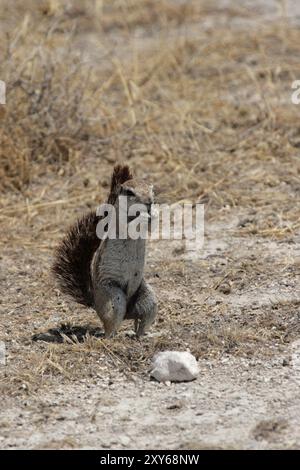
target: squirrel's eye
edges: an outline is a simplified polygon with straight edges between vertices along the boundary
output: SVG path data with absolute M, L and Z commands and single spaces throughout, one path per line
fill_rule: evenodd
M 135 194 L 132 190 L 128 189 L 126 189 L 126 192 L 125 192 L 127 196 L 135 196 Z

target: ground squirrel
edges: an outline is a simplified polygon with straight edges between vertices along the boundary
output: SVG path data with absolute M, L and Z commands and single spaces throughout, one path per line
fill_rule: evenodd
M 95 232 L 100 219 L 95 210 L 81 217 L 69 230 L 56 250 L 54 263 L 52 269 L 58 281 L 62 292 L 69 294 L 78 302 L 84 305 L 93 307 L 102 321 L 106 337 L 114 336 L 123 319 L 133 319 L 137 336 L 143 335 L 154 321 L 157 311 L 157 303 L 154 293 L 143 277 L 145 257 L 146 240 L 141 238 L 111 239 L 107 238 L 100 240 Z M 117 220 L 119 216 L 119 196 L 127 196 L 128 209 L 132 204 L 143 204 L 150 215 L 153 196 L 152 186 L 144 181 L 133 177 L 127 165 L 116 165 L 113 172 L 110 191 L 107 202 L 115 207 Z

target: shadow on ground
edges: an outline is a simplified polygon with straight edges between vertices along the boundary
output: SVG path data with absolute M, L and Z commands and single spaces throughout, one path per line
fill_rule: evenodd
M 43 341 L 51 343 L 62 343 L 68 341 L 68 337 L 73 343 L 75 341 L 82 342 L 89 336 L 93 337 L 100 338 L 104 337 L 104 332 L 99 328 L 92 327 L 88 325 L 80 326 L 72 326 L 68 324 L 62 324 L 56 328 L 52 328 L 45 332 L 35 334 L 32 338 L 33 341 Z

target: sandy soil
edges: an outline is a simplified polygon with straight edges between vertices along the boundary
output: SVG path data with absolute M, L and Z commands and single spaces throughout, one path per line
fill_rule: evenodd
M 82 166 L 75 161 L 76 173 L 46 173 L 31 183 L 31 194 L 11 194 L 2 206 L 1 261 L 0 338 L 6 345 L 6 364 L 0 364 L 1 403 L 0 408 L 0 447 L 6 449 L 32 448 L 169 449 L 240 449 L 300 448 L 300 301 L 299 268 L 300 242 L 298 202 L 299 198 L 299 153 L 297 144 L 286 162 L 275 146 L 274 159 L 239 161 L 232 185 L 222 187 L 222 174 L 230 174 L 224 155 L 232 155 L 232 146 L 222 147 L 217 135 L 216 141 L 208 142 L 209 151 L 221 157 L 203 157 L 204 164 L 221 173 L 218 181 L 201 182 L 208 212 L 205 228 L 205 246 L 199 250 L 186 250 L 184 243 L 160 241 L 148 243 L 147 278 L 157 293 L 160 306 L 158 321 L 149 335 L 140 342 L 131 335 L 130 324 L 125 324 L 117 338 L 104 341 L 95 313 L 77 305 L 60 295 L 49 274 L 53 249 L 66 226 L 83 209 L 96 202 L 106 189 L 94 181 L 99 173 L 105 182 L 113 161 L 110 157 L 104 166 L 95 155 L 88 155 Z M 219 15 L 208 9 L 201 27 L 208 30 L 230 24 L 230 28 L 244 31 L 276 22 L 281 11 L 278 1 L 239 2 L 240 8 L 229 14 L 234 2 L 226 0 L 219 3 Z M 199 359 L 200 375 L 194 382 L 166 385 L 149 380 L 149 364 L 155 351 L 171 349 L 190 350 Z M 87 50 L 91 61 L 106 51 L 108 42 L 114 58 L 130 56 L 133 42 L 150 51 L 158 51 L 159 43 L 153 31 L 147 35 L 142 27 L 124 43 L 113 30 L 100 39 L 92 32 L 83 32 L 76 39 L 77 46 Z M 199 23 L 176 29 L 176 35 L 197 39 Z M 298 3 L 289 1 L 284 11 L 293 23 L 298 21 Z M 76 190 L 88 178 L 91 182 L 84 199 L 72 200 Z M 157 161 L 149 157 L 144 171 L 158 178 Z M 247 198 L 257 195 L 257 209 L 243 200 L 246 190 L 242 183 L 247 173 Z M 228 101 L 249 96 L 244 88 L 237 88 Z M 142 157 L 133 155 L 132 164 L 137 163 L 139 171 L 144 167 Z M 248 134 L 237 133 L 241 152 Z M 266 220 L 279 221 L 275 228 L 266 224 Z M 268 203 L 262 203 L 267 184 Z M 257 124 L 249 123 L 250 132 L 257 130 Z M 212 205 L 205 199 L 206 193 L 211 195 Z M 184 100 L 178 99 L 178 106 L 184 107 Z M 270 87 L 270 104 L 274 97 Z M 286 206 L 279 206 L 282 197 Z M 164 178 L 158 185 L 165 186 Z
M 187 280 L 196 271 L 198 264 L 207 260 L 211 269 L 235 258 L 232 266 L 247 259 L 261 258 L 265 272 L 263 277 L 241 289 L 234 289 L 226 294 L 215 290 L 209 295 L 212 280 L 208 270 L 202 273 L 198 291 L 192 290 L 192 296 L 185 287 L 170 289 L 168 279 L 163 275 L 158 282 L 152 281 L 160 295 L 161 303 L 172 301 L 180 308 L 180 299 L 188 295 L 187 303 L 198 304 L 200 311 L 203 302 L 222 309 L 222 313 L 214 318 L 211 335 L 216 327 L 221 331 L 220 340 L 227 343 L 218 358 L 199 359 L 200 371 L 199 379 L 191 383 L 164 385 L 150 380 L 146 369 L 142 375 L 120 370 L 117 358 L 115 367 L 107 364 L 105 357 L 94 358 L 90 377 L 82 376 L 79 371 L 70 383 L 59 375 L 53 377 L 39 393 L 39 386 L 27 384 L 26 375 L 17 387 L 17 395 L 2 397 L 1 426 L 1 448 L 167 448 L 171 449 L 182 448 L 242 448 L 246 449 L 299 447 L 300 439 L 299 419 L 300 411 L 300 341 L 296 340 L 284 345 L 278 333 L 278 321 L 272 314 L 277 340 L 253 347 L 263 350 L 254 351 L 250 346 L 250 357 L 237 357 L 230 353 L 232 342 L 243 349 L 245 345 L 238 336 L 246 333 L 240 327 L 240 321 L 248 323 L 242 312 L 252 312 L 254 323 L 260 323 L 258 312 L 262 317 L 267 309 L 279 309 L 282 332 L 287 335 L 299 333 L 299 279 L 293 274 L 275 275 L 272 264 L 284 267 L 289 258 L 299 256 L 299 244 L 269 242 L 262 239 L 248 240 L 230 237 L 230 231 L 240 220 L 237 216 L 227 226 L 225 222 L 207 226 L 206 242 L 203 250 L 176 255 L 184 259 Z M 156 272 L 169 256 L 181 250 L 178 242 L 168 243 L 161 252 L 161 242 L 152 242 L 149 251 L 148 271 Z M 32 315 L 28 315 L 28 306 L 34 302 L 27 300 L 25 292 L 26 309 L 20 304 L 5 315 L 7 319 L 13 314 L 22 325 L 29 321 L 29 333 L 32 327 Z M 7 286 L 9 291 L 22 290 L 22 272 L 20 266 L 15 285 L 15 268 L 7 266 Z M 17 347 L 9 336 L 9 321 L 6 325 L 8 354 L 8 364 Z M 125 346 L 133 341 L 124 330 L 121 340 Z M 59 319 L 58 313 L 47 321 L 50 326 L 57 326 Z M 220 346 L 217 342 L 208 349 L 208 355 L 220 350 Z M 22 343 L 27 342 L 22 334 L 16 352 L 22 355 Z M 21 388 L 34 387 L 31 393 L 19 396 Z M 39 331 L 46 331 L 45 325 L 41 329 L 38 321 L 34 319 L 33 324 Z M 151 336 L 158 337 L 163 333 L 154 328 Z M 91 324 L 97 326 L 97 322 L 91 313 Z M 199 341 L 201 341 L 201 312 L 200 321 Z M 24 349 L 33 348 L 31 342 Z M 186 347 L 190 346 L 187 333 Z M 225 339 L 230 329 L 230 338 Z M 287 311 L 284 318 L 284 305 Z M 179 313 L 177 321 L 181 321 Z

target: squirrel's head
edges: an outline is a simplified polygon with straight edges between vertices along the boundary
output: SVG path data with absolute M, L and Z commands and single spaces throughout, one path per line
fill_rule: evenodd
M 144 213 L 147 217 L 151 216 L 151 207 L 154 201 L 153 185 L 149 183 L 142 179 L 137 178 L 133 178 L 128 180 L 120 185 L 119 196 L 125 196 L 127 199 L 127 206 L 128 210 L 135 205 L 139 205 L 138 209 L 138 213 L 142 215 Z
M 142 179 L 135 178 L 125 181 L 120 187 L 120 195 L 127 196 L 130 201 L 134 201 L 134 203 L 144 204 L 150 206 L 153 202 L 154 197 L 153 192 L 153 185 L 148 183 Z

